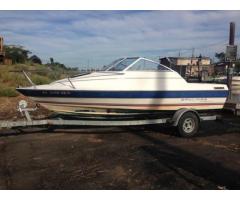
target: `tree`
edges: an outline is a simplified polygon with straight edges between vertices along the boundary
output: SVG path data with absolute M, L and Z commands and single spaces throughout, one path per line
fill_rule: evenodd
M 24 49 L 25 48 L 21 46 L 11 45 L 5 45 L 4 48 L 6 58 L 10 58 L 11 59 L 13 63 L 25 63 L 28 59 L 28 54 L 32 53 L 28 50 Z
M 55 64 L 54 63 L 54 60 L 51 56 L 50 61 L 51 65 Z
M 65 65 L 59 62 L 54 61 L 54 58 L 51 57 L 50 59 L 50 63 L 48 63 L 45 65 L 51 69 L 51 70 L 55 70 L 55 69 L 57 70 L 62 69 L 60 70 L 72 71 L 70 70 L 74 71 L 78 71 L 78 68 L 76 67 L 74 68 L 73 66 L 73 68 L 65 66 Z
M 223 52 L 219 53 L 215 53 L 215 57 L 221 62 L 225 61 L 225 53 Z
M 42 62 L 40 58 L 38 56 L 34 55 L 30 57 L 29 60 L 33 63 L 42 64 Z

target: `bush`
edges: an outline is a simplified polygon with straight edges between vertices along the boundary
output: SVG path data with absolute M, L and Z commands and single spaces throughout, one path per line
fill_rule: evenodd
M 35 74 L 36 75 L 32 75 L 31 80 L 32 78 L 33 83 L 37 85 L 47 84 L 51 82 L 51 80 L 47 77 L 42 76 Z
M 0 86 L 0 96 L 9 97 L 15 97 L 19 95 L 19 94 L 15 89 L 14 87 L 6 87 Z
M 0 65 L 0 96 L 9 97 L 15 97 L 19 95 L 19 93 L 14 89 L 18 86 L 25 87 L 30 86 L 30 84 L 21 72 L 14 72 L 17 71 L 26 70 L 27 73 L 33 82 L 37 85 L 48 84 L 54 81 L 54 80 L 58 80 L 70 76 L 70 74 L 76 74 L 79 72 L 75 71 L 62 70 L 64 69 L 56 67 L 55 68 L 50 70 L 44 65 L 34 64 L 35 65 L 20 64 L 17 64 L 13 65 Z
M 14 63 L 25 63 L 25 62 L 28 58 L 28 54 L 31 53 L 31 52 L 25 49 L 23 48 L 25 47 L 13 45 L 9 46 L 10 45 L 5 45 L 4 47 L 5 53 L 7 58 L 10 58 L 13 62 Z

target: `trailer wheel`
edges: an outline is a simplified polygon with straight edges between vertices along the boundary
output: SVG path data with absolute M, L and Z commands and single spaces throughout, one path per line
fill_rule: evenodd
M 191 137 L 198 133 L 199 127 L 199 119 L 197 115 L 195 113 L 191 112 L 186 112 L 188 113 L 183 114 L 179 120 L 177 127 L 178 129 L 179 135 L 182 137 Z
M 50 132 L 54 132 L 54 131 L 56 127 L 51 125 L 49 125 L 48 127 L 47 125 L 47 130 Z

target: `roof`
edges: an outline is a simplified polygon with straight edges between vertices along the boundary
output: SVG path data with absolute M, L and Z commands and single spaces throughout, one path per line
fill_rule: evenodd
M 166 57 L 160 58 L 160 60 L 163 59 L 199 59 L 199 57 L 184 57 L 179 56 L 175 57 Z M 210 57 L 208 57 L 202 56 L 202 59 L 210 59 Z
M 214 66 L 226 66 L 228 64 L 224 62 L 219 62 L 214 64 L 216 65 Z

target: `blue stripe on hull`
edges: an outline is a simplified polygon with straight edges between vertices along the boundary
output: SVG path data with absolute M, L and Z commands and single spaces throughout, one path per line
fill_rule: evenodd
M 218 90 L 196 91 L 88 91 L 74 90 L 70 91 L 64 90 L 47 90 L 29 89 L 25 89 L 17 88 L 17 90 L 21 93 L 26 96 L 35 97 L 58 97 L 79 98 L 222 98 L 227 97 L 229 91 L 225 90 Z

